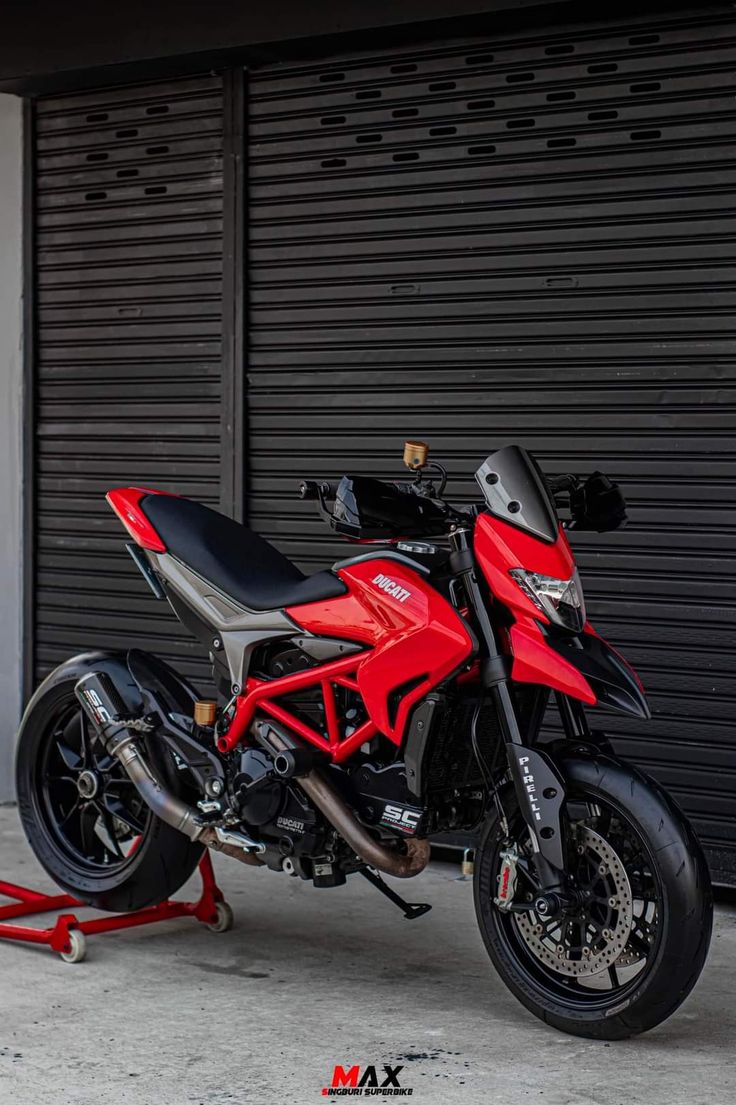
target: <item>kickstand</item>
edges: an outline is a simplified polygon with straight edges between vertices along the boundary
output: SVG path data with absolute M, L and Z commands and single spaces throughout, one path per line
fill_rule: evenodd
M 427 913 L 433 907 L 429 904 L 410 904 L 403 899 L 386 884 L 377 872 L 369 868 L 363 868 L 359 871 L 368 881 L 388 899 L 402 910 L 405 918 L 410 919 L 415 919 Z

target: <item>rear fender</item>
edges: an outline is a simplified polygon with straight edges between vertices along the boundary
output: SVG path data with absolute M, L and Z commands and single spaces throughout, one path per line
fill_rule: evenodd
M 84 676 L 93 672 L 103 672 L 111 678 L 132 717 L 141 716 L 145 711 L 141 690 L 128 667 L 127 660 L 128 652 L 93 651 L 71 657 L 53 670 L 36 689 L 25 710 L 24 718 L 30 714 L 45 695 L 60 684 L 71 681 L 77 682 Z

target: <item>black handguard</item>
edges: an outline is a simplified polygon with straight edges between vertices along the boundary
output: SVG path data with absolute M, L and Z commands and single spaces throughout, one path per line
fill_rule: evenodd
M 571 521 L 567 529 L 579 531 L 593 531 L 601 533 L 623 528 L 627 520 L 625 499 L 618 484 L 613 482 L 601 472 L 596 471 L 579 486 L 570 491 Z

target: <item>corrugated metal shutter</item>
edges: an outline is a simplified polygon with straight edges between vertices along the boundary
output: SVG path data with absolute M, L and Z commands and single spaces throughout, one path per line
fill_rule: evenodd
M 600 715 L 623 752 L 660 778 L 695 819 L 719 875 L 736 873 L 736 738 L 733 728 L 734 579 L 734 186 L 736 23 L 729 9 L 700 9 L 665 19 L 579 26 L 261 69 L 250 81 L 250 424 L 251 522 L 301 562 L 316 568 L 334 550 L 311 506 L 294 501 L 296 477 L 338 476 L 345 468 L 378 474 L 399 473 L 402 439 L 424 437 L 451 470 L 451 495 L 472 495 L 472 471 L 490 449 L 515 441 L 534 450 L 549 471 L 589 472 L 596 465 L 624 484 L 632 518 L 626 532 L 576 539 L 593 620 L 640 668 L 657 716 L 647 725 Z
M 222 270 L 222 91 L 220 78 L 207 77 L 39 100 L 35 109 L 35 215 L 37 310 L 36 601 L 35 656 L 38 679 L 73 652 L 98 647 L 149 647 L 193 678 L 207 678 L 199 650 L 162 603 L 156 603 L 123 547 L 124 531 L 103 500 L 106 489 L 133 484 L 177 491 L 216 506 L 220 497 Z

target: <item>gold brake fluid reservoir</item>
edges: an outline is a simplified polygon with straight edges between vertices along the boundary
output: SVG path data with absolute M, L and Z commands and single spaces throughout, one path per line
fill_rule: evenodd
M 217 707 L 216 702 L 207 700 L 201 700 L 194 703 L 194 722 L 198 725 L 204 727 L 210 727 L 215 724 Z
M 412 470 L 418 470 L 422 468 L 426 465 L 428 456 L 429 448 L 426 443 L 414 441 L 407 441 L 404 446 L 403 461 L 406 466 Z

